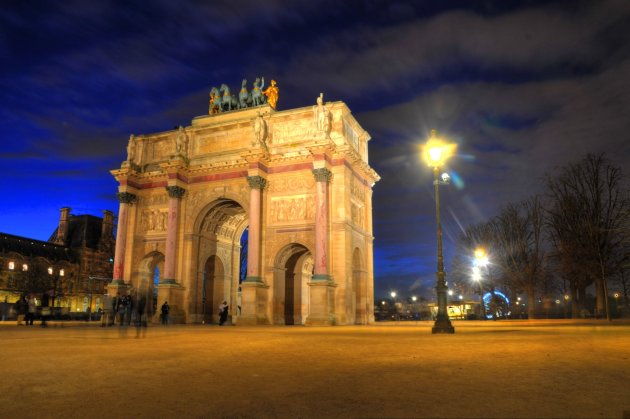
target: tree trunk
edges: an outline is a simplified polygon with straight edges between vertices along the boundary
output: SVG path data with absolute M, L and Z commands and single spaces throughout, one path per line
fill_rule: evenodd
M 536 302 L 535 293 L 533 289 L 533 288 L 527 290 L 528 300 L 528 319 L 536 319 Z

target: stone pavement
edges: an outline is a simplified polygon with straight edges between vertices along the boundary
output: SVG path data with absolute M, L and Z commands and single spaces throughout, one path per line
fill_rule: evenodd
M 136 338 L 136 329 L 99 328 L 97 323 L 65 323 L 47 328 L 16 326 L 14 322 L 0 323 L 0 372 L 3 378 L 0 393 L 0 418 L 170 418 L 356 418 L 414 418 L 437 417 L 482 418 L 630 418 L 630 326 L 629 322 L 581 321 L 528 321 L 470 322 L 455 322 L 455 335 L 430 335 L 431 322 L 403 323 L 379 323 L 373 326 L 326 327 L 160 326 L 149 327 L 145 337 Z

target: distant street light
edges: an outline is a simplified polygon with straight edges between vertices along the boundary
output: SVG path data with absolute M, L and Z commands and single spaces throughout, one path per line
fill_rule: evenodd
M 433 168 L 436 209 L 437 243 L 437 257 L 436 288 L 438 312 L 436 318 L 432 331 L 433 334 L 440 333 L 454 333 L 455 330 L 450 321 L 447 311 L 447 287 L 445 277 L 442 246 L 442 233 L 440 217 L 440 202 L 439 185 L 447 182 L 449 177 L 444 177 L 440 178 L 440 170 L 444 165 L 446 161 L 455 151 L 457 145 L 446 143 L 437 138 L 435 129 L 431 131 L 431 136 L 423 148 L 423 152 L 424 158 L 429 167 Z

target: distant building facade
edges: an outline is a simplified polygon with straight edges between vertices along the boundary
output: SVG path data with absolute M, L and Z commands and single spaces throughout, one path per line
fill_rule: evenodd
M 175 322 L 218 322 L 218 309 L 224 300 L 229 305 L 230 322 L 241 324 L 366 324 L 374 321 L 372 202 L 372 187 L 379 177 L 368 164 L 368 133 L 364 131 L 343 102 L 324 103 L 321 95 L 314 106 L 277 112 L 268 103 L 252 108 L 198 117 L 188 126 L 169 131 L 129 137 L 128 160 L 111 172 L 118 182 L 120 203 L 113 282 L 109 287 L 110 295 L 133 290 L 157 295 L 157 306 L 167 300 L 171 308 L 170 317 Z M 247 229 L 247 271 L 244 280 L 239 279 L 242 262 L 241 238 Z
M 58 225 L 48 241 L 42 241 L 29 238 L 0 233 L 0 301 L 15 302 L 22 294 L 32 294 L 40 298 L 45 291 L 51 296 L 51 305 L 75 312 L 95 312 L 102 307 L 103 296 L 107 291 L 106 286 L 112 279 L 115 242 L 114 235 L 114 217 L 112 211 L 104 211 L 103 218 L 90 215 L 70 215 L 71 208 L 61 208 Z

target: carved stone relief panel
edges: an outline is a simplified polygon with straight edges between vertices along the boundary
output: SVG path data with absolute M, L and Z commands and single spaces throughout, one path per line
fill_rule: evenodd
M 280 194 L 287 193 L 303 192 L 313 190 L 315 183 L 315 178 L 310 173 L 306 176 L 285 176 L 281 177 L 275 176 L 269 182 L 268 189 L 270 193 Z
M 364 226 L 364 219 L 365 219 L 363 206 L 359 205 L 352 201 L 351 206 L 351 219 L 353 224 L 358 227 L 363 228 Z
M 363 203 L 364 201 L 365 203 L 365 187 L 356 177 L 352 177 L 350 187 L 351 192 L 351 196 L 356 199 Z
M 271 137 L 268 141 L 270 145 L 275 146 L 296 143 L 300 143 L 313 136 L 314 132 L 314 122 L 310 119 L 302 119 L 300 120 L 276 121 L 272 126 L 271 133 L 272 133 Z
M 168 209 L 152 208 L 154 209 L 146 209 L 142 210 L 140 218 L 140 231 L 147 233 L 154 233 L 165 232 L 167 228 L 168 216 Z
M 172 155 L 175 153 L 175 143 L 174 139 L 170 137 L 164 137 L 153 139 L 151 143 L 149 156 L 152 161 L 156 161 L 168 159 Z
M 348 121 L 344 119 L 343 123 L 344 135 L 346 138 L 349 144 L 352 145 L 357 152 L 360 152 L 359 145 L 359 137 L 358 135 L 348 122 Z
M 314 195 L 308 194 L 303 194 L 301 195 L 297 195 L 281 197 L 272 197 L 271 200 L 269 214 L 269 218 L 270 222 L 280 224 L 289 222 L 304 221 L 310 221 L 314 220 L 315 212 L 315 200 Z
M 166 205 L 168 201 L 168 196 L 165 192 L 160 194 L 156 194 L 144 197 L 141 198 L 141 202 L 142 206 L 148 207 L 151 206 L 155 206 Z

